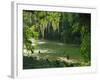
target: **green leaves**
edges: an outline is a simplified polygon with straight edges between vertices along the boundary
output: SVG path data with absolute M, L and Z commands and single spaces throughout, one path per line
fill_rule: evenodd
M 39 23 L 40 29 L 42 33 L 43 38 L 44 36 L 44 30 L 49 26 L 47 26 L 50 22 L 52 25 L 52 27 L 54 31 L 58 29 L 59 28 L 60 14 L 62 13 L 54 12 L 42 12 L 38 13 L 40 17 L 39 20 L 40 18 Z
M 86 62 L 90 61 L 91 57 L 91 56 L 90 52 L 91 54 L 90 44 L 91 46 L 90 41 L 90 33 L 83 27 L 82 26 L 81 37 L 82 41 L 81 45 L 81 49 L 80 50 L 85 62 Z
M 37 46 L 37 41 L 35 40 L 38 40 L 38 36 L 39 36 L 38 32 L 34 31 L 36 30 L 34 24 L 32 27 L 28 27 L 27 25 L 27 27 L 23 27 L 23 39 L 24 45 L 23 46 L 28 50 L 26 51 L 30 50 L 32 54 L 33 52 L 34 54 L 34 50 Z M 35 39 L 34 43 L 35 45 L 33 47 L 32 43 L 32 40 L 30 39 L 34 38 Z
M 25 40 L 23 40 L 26 46 L 28 45 L 32 46 L 32 42 L 30 40 L 31 38 L 35 38 L 33 39 L 38 40 L 38 38 L 47 39 L 57 40 L 65 43 L 74 43 L 80 45 L 81 43 L 81 48 L 80 52 L 82 55 L 85 61 L 91 60 L 90 59 L 90 34 L 91 36 L 90 31 L 90 14 L 80 13 L 74 13 L 60 12 L 44 11 L 30 11 L 24 10 L 23 13 L 23 39 Z M 37 43 L 35 40 L 35 44 L 37 45 Z
M 73 26 L 72 24 L 72 32 L 75 33 L 73 32 L 78 32 L 79 30 L 79 23 L 77 21 L 76 24 L 75 22 Z

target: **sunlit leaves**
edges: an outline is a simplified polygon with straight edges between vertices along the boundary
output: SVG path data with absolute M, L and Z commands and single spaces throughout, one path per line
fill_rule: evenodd
M 45 33 L 47 38 L 48 34 L 50 37 L 48 38 L 52 38 L 51 37 L 55 39 L 55 36 L 58 37 L 59 41 L 61 41 L 65 43 L 70 43 L 70 42 L 72 43 L 73 42 L 81 44 L 81 53 L 84 57 L 84 60 L 87 59 L 89 60 L 90 50 L 90 14 L 78 13 L 73 13 L 61 12 L 45 11 L 29 11 L 25 10 L 27 11 L 23 11 L 23 31 L 24 41 L 26 45 L 32 43 L 29 40 L 29 39 L 34 38 L 36 40 L 38 40 L 39 35 L 41 34 L 41 36 L 44 40 L 45 38 Z
M 32 27 L 28 27 L 27 25 L 27 27 L 23 27 L 23 38 L 24 46 L 23 44 L 24 48 L 28 49 L 26 50 L 31 50 L 32 54 L 34 51 L 34 47 L 35 49 L 37 45 L 37 41 L 36 40 L 38 40 L 38 36 L 39 36 L 38 32 L 35 31 L 35 26 L 33 25 Z M 34 38 L 35 40 L 34 45 L 35 44 L 36 45 L 32 46 L 32 40 L 30 39 Z
M 55 12 L 49 12 L 43 11 L 45 12 L 41 11 L 38 11 L 33 14 L 37 16 L 35 16 L 36 24 L 35 22 L 36 27 L 39 27 L 41 31 L 43 38 L 44 36 L 44 31 L 48 26 L 47 25 L 51 22 L 53 30 L 55 31 L 56 30 L 59 28 L 59 24 L 60 18 L 61 13 Z
M 82 39 L 81 48 L 80 50 L 83 57 L 86 62 L 90 61 L 91 56 L 90 58 L 91 55 L 90 54 L 90 33 L 87 32 L 89 31 L 86 31 L 85 27 L 82 27 L 81 38 Z

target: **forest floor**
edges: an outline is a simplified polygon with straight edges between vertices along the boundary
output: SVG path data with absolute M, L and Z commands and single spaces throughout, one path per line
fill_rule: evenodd
M 56 61 L 64 62 L 68 63 L 72 63 L 81 62 L 82 60 L 82 58 L 80 52 L 80 46 L 75 44 L 66 44 L 58 42 L 52 41 L 43 40 L 39 40 L 38 42 L 38 46 L 37 47 L 34 51 L 34 53 L 29 56 L 31 57 L 35 57 L 37 61 L 38 60 L 46 60 L 51 62 Z

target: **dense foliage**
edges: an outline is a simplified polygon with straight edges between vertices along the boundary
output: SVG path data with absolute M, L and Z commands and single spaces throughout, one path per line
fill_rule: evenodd
M 24 48 L 28 49 L 26 50 L 31 50 L 31 53 L 34 53 L 34 48 L 35 50 L 37 44 L 37 40 L 40 39 L 56 41 L 61 42 L 67 44 L 76 44 L 80 46 L 80 53 L 83 57 L 85 62 L 90 62 L 91 59 L 90 54 L 91 53 L 90 46 L 90 40 L 91 36 L 90 31 L 91 22 L 90 21 L 91 15 L 86 13 L 87 14 L 83 13 L 73 13 L 61 12 L 57 12 L 41 11 L 32 11 L 24 10 L 23 13 L 23 34 Z M 32 40 L 30 39 L 33 39 L 34 38 L 36 46 L 32 45 Z

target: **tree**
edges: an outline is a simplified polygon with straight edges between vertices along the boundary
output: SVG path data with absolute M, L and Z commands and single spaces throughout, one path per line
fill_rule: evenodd
M 83 57 L 85 62 L 90 62 L 91 56 L 90 52 L 91 53 L 90 47 L 91 43 L 90 39 L 91 37 L 91 32 L 90 31 L 91 27 L 90 29 L 91 24 L 90 26 L 91 22 L 90 19 L 91 21 L 91 15 L 90 14 L 80 13 L 69 13 L 67 17 L 68 17 L 68 20 L 70 24 L 71 27 L 72 25 L 72 35 L 75 42 L 78 41 L 76 42 L 80 42 L 78 43 L 82 45 L 80 45 L 80 50 L 81 54 Z
M 90 19 L 91 21 L 91 15 L 89 14 L 80 14 L 80 25 L 82 26 L 81 31 L 81 37 L 82 41 L 81 46 L 81 53 L 84 58 L 85 62 L 87 62 L 91 60 L 91 53 L 90 55 L 91 51 L 91 47 L 90 49 L 91 45 L 91 39 L 90 41 L 91 37 L 91 32 L 90 31 L 91 27 L 90 29 L 91 24 L 90 26 L 91 22 Z
M 91 43 L 90 38 L 91 35 L 90 30 L 91 23 L 90 21 L 91 15 L 86 13 L 87 14 L 83 13 L 74 13 L 60 12 L 44 11 L 30 11 L 24 10 L 23 13 L 23 36 L 24 36 L 23 38 L 25 46 L 27 46 L 27 49 L 32 48 L 33 48 L 32 45 L 32 41 L 29 39 L 34 38 L 36 40 L 41 39 L 54 40 L 62 42 L 66 44 L 71 43 L 77 44 L 80 45 L 80 53 L 81 53 L 83 57 L 86 62 L 90 61 L 91 57 L 90 56 L 90 41 Z M 35 42 L 36 44 L 38 43 L 36 42 Z M 32 50 L 31 52 L 33 52 Z

